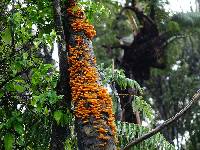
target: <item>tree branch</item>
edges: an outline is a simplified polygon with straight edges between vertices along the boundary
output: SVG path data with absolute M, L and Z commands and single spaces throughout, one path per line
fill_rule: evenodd
M 167 39 L 165 43 L 163 43 L 162 48 L 164 48 L 169 44 L 175 40 L 177 39 L 184 38 L 188 37 L 188 35 L 175 35 L 173 36 L 168 39 Z
M 133 146 L 140 143 L 141 142 L 151 137 L 160 131 L 164 128 L 166 127 L 177 120 L 182 116 L 190 109 L 192 105 L 200 99 L 200 88 L 193 96 L 191 100 L 187 106 L 180 111 L 175 115 L 167 120 L 165 122 L 158 126 L 154 129 L 140 137 L 133 141 L 127 144 L 123 149 L 123 150 L 127 150 L 131 148 Z

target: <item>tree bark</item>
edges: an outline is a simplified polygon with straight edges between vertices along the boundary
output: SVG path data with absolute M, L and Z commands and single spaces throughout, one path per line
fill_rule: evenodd
M 112 112 L 112 100 L 108 93 L 107 89 L 103 88 L 97 68 L 91 40 L 96 33 L 92 25 L 87 22 L 84 12 L 80 9 L 75 0 L 69 0 L 67 4 L 67 21 L 70 25 L 69 32 L 69 36 L 67 41 L 67 45 L 69 60 L 70 83 L 72 94 L 72 100 L 74 105 L 75 123 L 78 141 L 78 146 L 80 150 L 116 150 L 116 128 L 114 122 L 114 115 Z
M 68 67 L 67 60 L 67 54 L 65 40 L 63 25 L 61 12 L 60 1 L 61 0 L 54 0 L 53 3 L 54 15 L 56 34 L 57 32 L 58 37 L 57 41 L 58 45 L 59 67 L 60 73 L 60 78 L 57 87 L 57 93 L 60 95 L 64 95 L 63 99 L 61 100 L 59 105 L 59 109 L 61 109 L 64 111 L 71 109 L 71 97 L 69 83 L 69 76 L 67 71 Z M 70 134 L 70 129 L 68 124 L 66 124 L 63 126 L 56 124 L 58 123 L 54 121 L 52 125 L 52 132 L 50 145 L 50 149 L 53 150 L 64 150 L 64 143 L 66 139 Z

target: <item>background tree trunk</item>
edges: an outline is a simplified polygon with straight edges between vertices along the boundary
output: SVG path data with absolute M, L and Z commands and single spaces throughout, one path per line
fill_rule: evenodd
M 150 71 L 151 67 L 163 69 L 166 65 L 163 46 L 164 44 L 172 35 L 168 33 L 164 33 L 160 34 L 159 33 L 157 26 L 155 22 L 155 12 L 153 3 L 151 6 L 150 16 L 145 15 L 143 11 L 136 7 L 136 1 L 132 0 L 132 6 L 127 5 L 122 9 L 121 14 L 126 10 L 130 10 L 134 12 L 138 20 L 142 26 L 138 32 L 137 34 L 133 33 L 134 39 L 134 40 L 129 46 L 125 45 L 121 45 L 121 48 L 124 49 L 124 55 L 118 64 L 120 68 L 122 68 L 125 72 L 126 76 L 130 78 L 131 79 L 135 80 L 141 85 L 142 85 L 144 81 L 149 79 L 150 75 Z M 126 90 L 124 91 L 119 88 L 118 87 L 118 92 L 121 93 L 125 93 L 130 95 L 131 96 L 121 97 L 121 102 L 122 110 L 124 110 L 124 114 L 122 115 L 124 119 L 123 121 L 137 123 L 135 124 L 140 124 L 140 118 L 138 118 L 138 112 L 133 112 L 132 103 L 133 98 L 132 95 L 137 95 L 136 91 L 133 89 Z
M 68 70 L 67 57 L 67 53 L 66 49 L 64 32 L 62 19 L 60 3 L 60 0 L 54 0 L 53 3 L 54 12 L 54 16 L 56 32 L 58 36 L 57 42 L 58 44 L 59 67 L 60 73 L 60 78 L 57 87 L 57 93 L 60 95 L 64 95 L 63 99 L 61 100 L 59 105 L 58 107 L 64 111 L 71 109 L 71 97 L 69 83 L 69 76 L 67 70 Z M 57 122 L 54 121 L 52 127 L 52 131 L 50 149 L 53 150 L 64 150 L 64 143 L 66 139 L 70 134 L 70 129 L 68 124 L 66 124 L 63 126 L 62 127 L 60 123 L 58 126 Z

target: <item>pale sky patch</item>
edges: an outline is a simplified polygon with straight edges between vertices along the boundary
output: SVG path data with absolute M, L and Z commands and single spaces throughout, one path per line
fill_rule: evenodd
M 58 71 L 59 69 L 59 62 L 58 49 L 58 45 L 55 40 L 54 45 L 54 50 L 52 54 L 52 59 L 56 60 L 55 61 L 55 66 Z
M 165 9 L 168 11 L 176 13 L 177 12 L 191 12 L 191 8 L 194 12 L 196 9 L 195 0 L 168 0 L 169 2 L 169 4 L 165 6 Z

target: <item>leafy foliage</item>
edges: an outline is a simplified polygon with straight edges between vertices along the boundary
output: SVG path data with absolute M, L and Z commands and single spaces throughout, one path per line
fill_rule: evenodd
M 142 112 L 144 115 L 144 117 L 148 118 L 150 120 L 154 119 L 153 118 L 153 110 L 149 104 L 144 100 L 143 101 L 143 97 L 141 96 L 134 96 L 134 99 L 132 103 L 133 107 L 136 111 Z
M 175 114 L 186 105 L 194 92 L 198 89 L 200 84 L 199 79 L 199 66 L 200 62 L 198 61 L 197 57 L 199 57 L 199 34 L 198 32 L 189 37 L 178 41 L 178 44 L 170 44 L 168 47 L 168 60 L 169 64 L 167 69 L 162 71 L 156 70 L 152 71 L 152 79 L 148 82 L 147 87 L 152 87 L 147 89 L 150 91 L 150 95 L 153 99 L 154 106 L 154 110 L 159 112 L 159 119 L 164 120 Z M 192 111 L 187 114 L 180 120 L 175 124 L 167 129 L 168 133 L 164 132 L 164 136 L 169 139 L 173 139 L 178 137 L 186 138 L 185 140 L 189 142 L 185 145 L 180 143 L 182 142 L 178 140 L 179 148 L 194 149 L 198 148 L 198 142 L 199 140 L 198 135 L 199 127 L 195 126 L 200 123 L 198 117 L 199 111 L 198 106 L 200 105 L 198 104 L 192 108 Z M 167 109 L 171 107 L 173 109 Z M 165 114 L 162 113 L 164 110 Z
M 138 92 L 141 94 L 143 94 L 143 90 L 138 83 L 134 80 L 130 79 L 126 77 L 123 70 L 121 69 L 113 69 L 113 68 L 112 64 L 110 67 L 105 68 L 103 63 L 99 67 L 100 73 L 104 84 L 108 84 L 108 83 L 112 84 L 112 82 L 116 82 L 122 89 L 125 89 L 129 87 L 132 88 L 134 88 L 140 91 Z
M 139 125 L 138 125 L 131 123 L 122 122 L 118 121 L 117 124 L 119 142 L 119 146 L 122 148 L 123 147 L 131 141 L 144 134 L 148 132 L 149 130 L 150 129 Z M 162 134 L 158 133 L 157 134 L 146 140 L 140 144 L 135 146 L 130 149 L 133 150 L 139 150 L 146 149 L 148 146 L 148 149 L 154 150 L 159 149 L 175 150 L 175 147 L 166 141 Z
M 4 7 L 3 13 L 5 13 L 6 19 L 0 20 L 1 24 L 6 25 L 1 29 L 2 31 L 0 37 L 0 60 L 1 64 L 0 73 L 0 119 L 0 149 L 8 149 L 6 150 L 15 149 L 48 149 L 50 140 L 52 122 L 59 120 L 53 115 L 58 111 L 62 111 L 62 116 L 59 121 L 62 125 L 71 122 L 72 117 L 68 110 L 63 110 L 59 107 L 60 99 L 62 99 L 62 95 L 57 95 L 57 81 L 59 78 L 59 74 L 52 63 L 53 61 L 51 57 L 53 47 L 53 43 L 56 37 L 53 24 L 53 17 L 50 1 L 30 1 L 18 2 L 5 1 L 6 6 L 10 6 L 11 10 Z
M 192 27 L 190 26 L 194 27 L 198 27 L 199 26 L 200 18 L 200 13 L 198 12 L 190 12 L 186 13 L 179 13 L 175 15 L 174 15 L 172 19 L 180 24 L 181 26 L 186 27 Z
M 180 28 L 178 23 L 174 21 L 169 21 L 168 24 L 168 31 L 173 32 L 171 33 L 176 32 L 180 32 Z
M 91 23 L 98 22 L 101 20 L 98 18 L 104 17 L 108 17 L 108 10 L 109 12 L 108 8 L 105 7 L 104 4 L 98 1 L 96 2 L 91 0 L 85 1 L 81 1 L 83 0 L 79 1 L 79 5 L 85 9 L 86 17 Z M 98 20 L 94 20 L 94 16 L 96 16 L 95 18 Z

